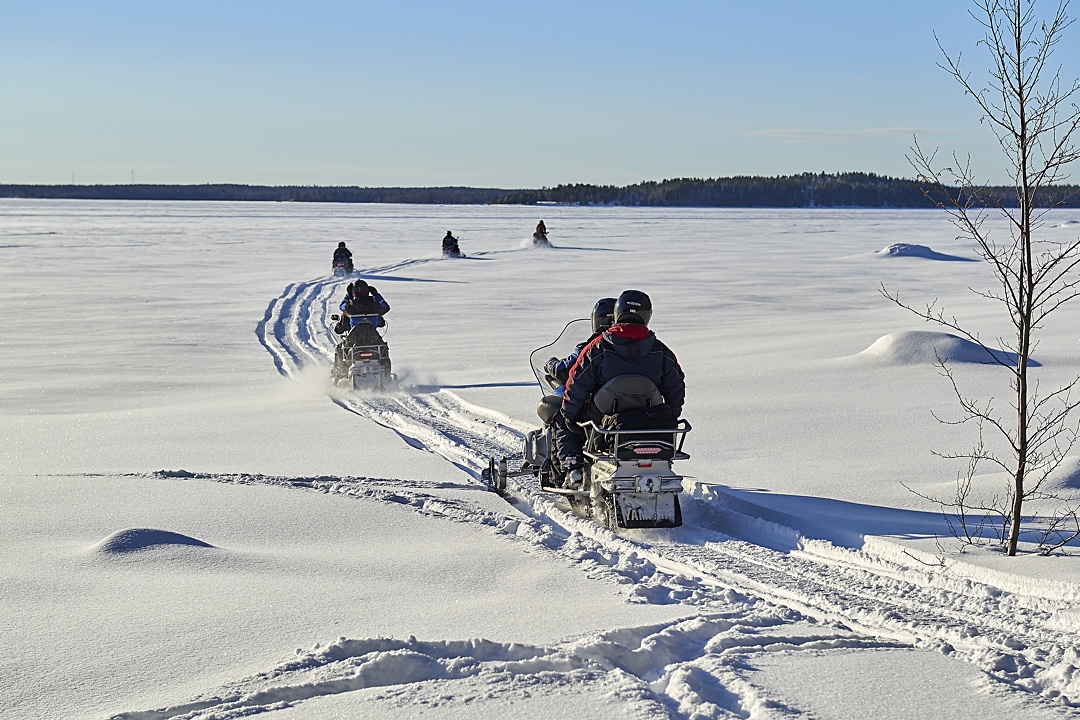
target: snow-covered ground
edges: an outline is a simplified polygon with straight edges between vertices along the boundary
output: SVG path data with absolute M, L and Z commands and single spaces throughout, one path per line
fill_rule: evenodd
M 881 283 L 915 304 L 935 300 L 991 338 L 1008 332 L 999 309 L 966 289 L 991 287 L 989 273 L 939 212 L 466 207 L 29 201 L 3 200 L 0 211 L 0 718 L 396 717 L 951 718 L 1080 716 L 1080 560 L 1072 556 L 1006 558 L 990 549 L 960 551 L 936 507 L 912 492 L 950 497 L 957 468 L 930 452 L 967 449 L 974 438 L 931 417 L 955 412 L 950 388 L 933 365 L 935 351 L 953 359 L 958 380 L 972 393 L 1007 401 L 1004 373 L 880 296 Z M 526 481 L 511 481 L 512 504 L 485 490 L 478 475 L 490 455 L 514 455 L 540 396 L 526 358 L 598 299 L 633 286 L 653 296 L 655 331 L 678 353 L 688 381 L 685 526 L 671 531 L 605 531 Z M 379 396 L 345 393 L 327 382 L 333 340 L 326 327 L 347 282 L 329 276 L 330 254 L 339 239 L 348 242 L 363 276 L 390 300 L 388 339 L 402 390 Z M 1047 387 L 1080 374 L 1080 305 L 1063 310 L 1043 332 L 1037 371 Z M 1050 482 L 1065 497 L 1080 497 L 1079 456 Z M 1061 212 L 1045 230 L 1052 238 L 1076 237 L 1080 212 Z M 442 261 L 436 251 L 449 228 L 469 257 Z M 524 247 L 541 216 L 555 248 Z

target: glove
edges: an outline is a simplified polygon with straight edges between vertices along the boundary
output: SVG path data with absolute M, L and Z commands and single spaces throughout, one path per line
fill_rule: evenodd
M 368 290 L 371 296 L 374 296 L 378 294 L 378 292 L 375 287 L 368 285 Z
M 560 362 L 559 358 L 552 356 L 545 364 L 545 369 L 549 375 L 553 375 L 554 373 L 553 369 L 556 364 Z

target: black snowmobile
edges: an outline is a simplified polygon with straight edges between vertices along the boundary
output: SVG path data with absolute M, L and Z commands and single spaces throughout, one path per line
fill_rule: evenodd
M 533 247 L 552 247 L 546 233 L 542 233 L 538 231 L 533 233 L 532 242 Z
M 358 390 L 383 390 L 391 387 L 396 380 L 396 376 L 392 374 L 388 348 L 381 334 L 372 320 L 383 330 L 386 326 L 385 319 L 377 315 L 365 315 L 360 317 L 366 319 L 352 327 L 341 339 L 335 351 L 335 362 L 330 375 L 337 385 L 349 387 Z M 335 314 L 332 319 L 339 318 Z
M 442 240 L 442 253 L 444 258 L 461 258 L 466 256 L 459 248 L 458 240 L 448 233 Z
M 561 382 L 546 371 L 545 363 L 548 356 L 568 357 L 576 344 L 590 336 L 591 320 L 582 319 L 570 322 L 555 341 L 534 351 L 530 357 L 530 364 L 544 395 L 536 410 L 544 426 L 526 433 L 520 467 L 511 471 L 508 458 L 491 458 L 482 478 L 498 493 L 505 493 L 508 478 L 530 475 L 538 477 L 540 491 L 564 495 L 576 510 L 592 517 L 601 525 L 610 529 L 676 527 L 683 524 L 678 496 L 682 489 L 682 477 L 673 472 L 672 462 L 690 458 L 682 449 L 686 434 L 693 428 L 685 418 L 661 428 L 646 420 L 647 427 L 626 427 L 630 422 L 619 422 L 620 417 L 647 416 L 641 409 L 662 404 L 664 399 L 653 382 L 643 375 L 624 375 L 614 378 L 598 390 L 592 402 L 603 420 L 578 423 L 586 435 L 582 472 L 584 481 L 581 489 L 563 489 L 561 474 L 551 460 L 553 418 L 561 410 L 562 390 Z
M 344 243 L 340 243 L 333 256 L 332 267 L 334 277 L 343 277 L 353 273 L 354 269 L 351 253 L 344 247 Z

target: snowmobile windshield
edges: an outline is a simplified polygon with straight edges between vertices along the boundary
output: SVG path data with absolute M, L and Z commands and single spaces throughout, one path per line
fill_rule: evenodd
M 552 393 L 561 383 L 547 375 L 544 366 L 552 356 L 561 360 L 566 358 L 575 350 L 577 345 L 591 337 L 591 320 L 587 318 L 573 320 L 568 323 L 554 341 L 533 351 L 530 356 L 530 364 L 537 381 L 546 393 Z

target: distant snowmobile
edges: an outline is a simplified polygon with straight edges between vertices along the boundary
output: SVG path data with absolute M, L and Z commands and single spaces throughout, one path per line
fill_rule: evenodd
M 339 242 L 333 256 L 332 269 L 335 277 L 343 277 L 354 272 L 353 264 L 352 254 L 347 248 L 344 242 Z
M 551 247 L 551 243 L 548 239 L 547 234 L 538 231 L 533 233 L 532 240 L 533 247 Z
M 550 355 L 564 357 L 570 353 L 577 339 L 589 337 L 591 320 L 583 319 L 570 322 L 555 341 L 534 351 L 529 358 L 533 372 L 545 394 L 536 409 L 544 427 L 526 433 L 521 466 L 512 472 L 507 458 L 492 458 L 481 476 L 499 494 L 506 492 L 507 478 L 533 475 L 538 478 L 541 491 L 565 495 L 573 507 L 609 529 L 675 527 L 682 525 L 681 509 L 678 496 L 682 489 L 682 477 L 673 472 L 672 462 L 690 458 L 682 449 L 685 436 L 692 428 L 688 421 L 681 419 L 669 426 L 657 427 L 647 420 L 649 407 L 661 404 L 664 399 L 652 381 L 642 375 L 621 375 L 611 380 L 597 391 L 593 401 L 605 419 L 599 424 L 591 421 L 579 424 L 586 433 L 583 468 L 584 486 L 579 490 L 557 486 L 551 459 L 552 441 L 552 419 L 561 409 L 562 400 L 560 382 L 545 371 L 545 359 Z M 635 416 L 647 418 L 638 424 L 625 420 Z
M 367 321 L 353 326 L 337 345 L 335 363 L 331 372 L 331 376 L 336 385 L 350 387 L 357 390 L 383 390 L 392 386 L 396 381 L 396 376 L 389 371 L 391 367 L 388 347 L 375 325 L 381 323 L 382 328 L 386 327 L 386 320 L 376 315 L 359 316 Z M 338 316 L 333 314 L 332 319 L 337 320 Z
M 453 237 L 449 230 L 442 240 L 442 253 L 444 258 L 458 258 L 465 257 L 465 254 L 460 250 L 457 238 Z

